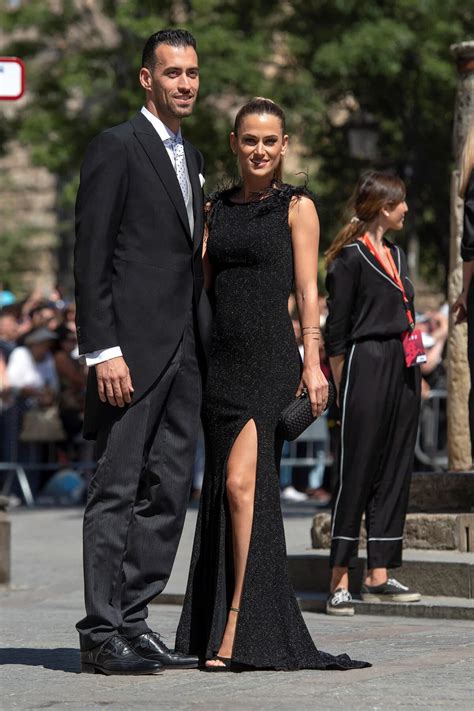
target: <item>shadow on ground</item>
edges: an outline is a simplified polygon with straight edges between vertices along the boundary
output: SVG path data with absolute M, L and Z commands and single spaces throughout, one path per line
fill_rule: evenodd
M 0 665 L 42 666 L 47 669 L 72 673 L 79 673 L 80 669 L 79 660 L 79 653 L 78 649 L 70 648 L 40 649 L 42 648 L 4 648 L 0 650 Z

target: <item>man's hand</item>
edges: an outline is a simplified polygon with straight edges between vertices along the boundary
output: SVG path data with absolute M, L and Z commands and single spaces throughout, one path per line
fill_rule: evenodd
M 465 290 L 463 290 L 458 297 L 454 303 L 452 307 L 452 312 L 456 315 L 455 322 L 456 325 L 464 322 L 467 318 L 467 296 Z
M 131 380 L 129 369 L 123 357 L 119 356 L 100 363 L 95 366 L 98 384 L 98 391 L 100 400 L 104 403 L 108 401 L 110 405 L 122 407 L 131 402 L 131 396 L 134 391 Z

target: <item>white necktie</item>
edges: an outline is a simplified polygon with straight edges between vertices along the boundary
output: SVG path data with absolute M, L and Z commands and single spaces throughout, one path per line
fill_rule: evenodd
M 175 169 L 178 180 L 183 196 L 185 204 L 187 204 L 189 194 L 188 187 L 188 183 L 186 175 L 185 158 L 184 147 L 181 139 L 179 138 L 174 139 L 170 138 L 170 140 L 173 152 L 175 164 Z

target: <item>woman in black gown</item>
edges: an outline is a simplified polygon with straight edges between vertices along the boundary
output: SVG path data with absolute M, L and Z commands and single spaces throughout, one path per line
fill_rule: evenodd
M 319 225 L 313 201 L 306 190 L 281 183 L 281 162 L 288 143 L 282 109 L 269 100 L 257 98 L 244 105 L 237 115 L 230 143 L 239 163 L 243 185 L 216 194 L 208 203 L 208 235 L 205 241 L 205 260 L 208 282 L 216 304 L 211 353 L 203 405 L 203 422 L 206 445 L 206 466 L 187 591 L 176 640 L 176 651 L 198 654 L 210 671 L 246 668 L 301 669 L 344 669 L 369 666 L 343 655 L 335 657 L 317 650 L 303 620 L 288 577 L 284 532 L 279 495 L 279 463 L 282 445 L 275 432 L 279 414 L 305 386 L 308 390 L 314 413 L 322 413 L 327 400 L 327 383 L 319 368 L 317 276 Z M 288 299 L 294 283 L 305 345 L 305 361 L 302 367 L 288 311 Z

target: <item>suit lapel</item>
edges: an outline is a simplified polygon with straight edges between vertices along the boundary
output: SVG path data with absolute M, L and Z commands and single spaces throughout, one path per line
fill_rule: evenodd
M 203 210 L 202 189 L 199 178 L 199 168 L 196 160 L 195 153 L 188 142 L 184 139 L 184 147 L 189 176 L 192 189 L 193 199 L 194 222 L 193 241 L 193 251 L 197 250 L 201 244 L 203 231 Z
M 134 130 L 136 136 L 149 158 L 151 163 L 176 209 L 186 231 L 187 236 L 190 237 L 189 223 L 185 204 L 176 174 L 164 145 L 151 123 L 140 113 L 131 119 Z

